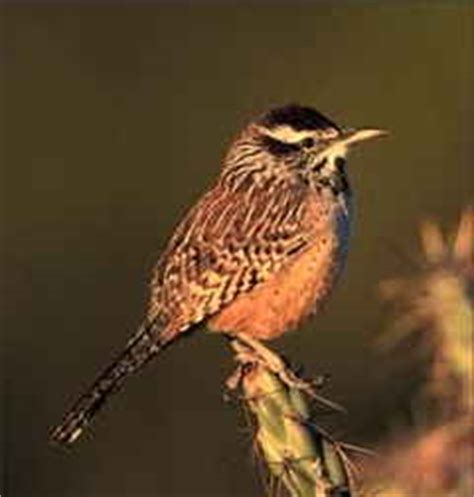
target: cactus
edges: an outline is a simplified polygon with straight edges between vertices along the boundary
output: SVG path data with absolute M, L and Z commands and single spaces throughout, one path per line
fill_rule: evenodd
M 474 494 L 474 428 L 472 423 L 474 402 L 473 349 L 474 335 L 473 326 L 473 302 L 474 268 L 473 250 L 474 228 L 474 212 L 468 208 L 461 218 L 458 228 L 450 240 L 445 240 L 438 226 L 432 221 L 422 223 L 421 238 L 424 253 L 423 262 L 417 273 L 407 278 L 400 278 L 383 282 L 381 286 L 382 297 L 389 300 L 394 306 L 398 316 L 386 335 L 383 344 L 387 350 L 391 350 L 391 345 L 402 342 L 407 335 L 415 333 L 421 338 L 420 345 L 423 355 L 431 358 L 419 396 L 418 409 L 427 411 L 431 419 L 423 426 L 415 426 L 409 442 L 404 442 L 382 450 L 381 462 L 372 471 L 372 476 L 367 476 L 368 484 L 364 497 L 411 497 L 415 496 L 470 497 Z
M 312 385 L 298 378 L 279 357 L 261 344 L 253 341 L 235 339 L 231 343 L 235 351 L 238 367 L 227 383 L 230 390 L 240 389 L 242 401 L 253 416 L 256 426 L 255 442 L 260 455 L 266 463 L 270 477 L 282 483 L 291 497 L 351 497 L 353 474 L 345 445 L 336 441 L 318 427 L 312 414 L 311 403 L 316 400 L 337 410 L 336 405 L 320 397 L 315 393 Z

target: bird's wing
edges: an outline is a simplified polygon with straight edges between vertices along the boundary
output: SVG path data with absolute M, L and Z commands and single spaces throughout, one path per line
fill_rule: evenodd
M 284 184 L 255 185 L 240 191 L 233 191 L 218 182 L 196 205 L 180 223 L 155 269 L 151 283 L 151 296 L 149 312 L 150 320 L 159 315 L 169 322 L 175 333 L 185 329 L 218 312 L 225 305 L 267 279 L 307 246 L 310 240 L 309 233 L 304 224 L 307 193 L 303 188 L 290 188 Z

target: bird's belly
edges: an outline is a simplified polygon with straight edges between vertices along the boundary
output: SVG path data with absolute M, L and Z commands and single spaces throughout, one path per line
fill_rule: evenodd
M 345 246 L 341 246 L 341 239 L 336 232 L 319 237 L 317 242 L 301 254 L 287 266 L 248 293 L 239 297 L 221 311 L 209 321 L 209 329 L 217 331 L 231 333 L 243 333 L 259 339 L 272 339 L 295 327 L 313 312 L 330 291 L 345 257 Z

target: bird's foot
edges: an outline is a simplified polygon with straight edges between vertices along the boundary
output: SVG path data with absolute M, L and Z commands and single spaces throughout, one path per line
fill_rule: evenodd
M 280 381 L 288 387 L 302 391 L 317 402 L 334 410 L 344 412 L 344 409 L 338 404 L 328 400 L 316 393 L 316 387 L 321 386 L 321 379 L 310 381 L 298 377 L 280 356 L 265 346 L 259 341 L 247 335 L 238 335 L 231 338 L 231 344 L 236 352 L 236 358 L 240 365 L 227 381 L 227 387 L 231 390 L 235 390 L 240 383 L 246 372 L 247 368 L 257 365 L 264 367 L 278 377 Z

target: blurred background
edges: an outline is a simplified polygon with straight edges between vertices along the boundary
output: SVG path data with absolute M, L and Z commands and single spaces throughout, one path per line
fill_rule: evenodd
M 69 452 L 47 445 L 48 430 L 111 357 L 119 351 L 142 317 L 149 271 L 177 220 L 218 174 L 220 160 L 232 135 L 256 114 L 274 105 L 295 101 L 314 106 L 344 126 L 379 126 L 391 131 L 390 138 L 359 148 L 348 161 L 357 203 L 356 227 L 346 271 L 325 311 L 299 331 L 273 344 L 309 375 L 326 374 L 331 378 L 324 394 L 346 406 L 350 415 L 325 417 L 321 421 L 342 439 L 370 447 L 405 423 L 415 379 L 406 368 L 377 354 L 372 343 L 390 319 L 377 296 L 377 283 L 385 277 L 409 273 L 418 253 L 417 226 L 423 216 L 435 217 L 444 227 L 453 225 L 473 194 L 474 54 L 474 7 L 448 0 L 423 6 L 413 3 L 364 3 L 264 6 L 186 4 L 127 6 L 3 6 L 1 14 L 1 229 L 2 431 L 2 493 L 9 497 L 202 496 L 261 496 L 247 425 L 236 407 L 223 401 L 223 383 L 233 368 L 232 357 L 223 339 L 201 333 L 182 341 L 135 379 L 107 407 L 93 427 Z

